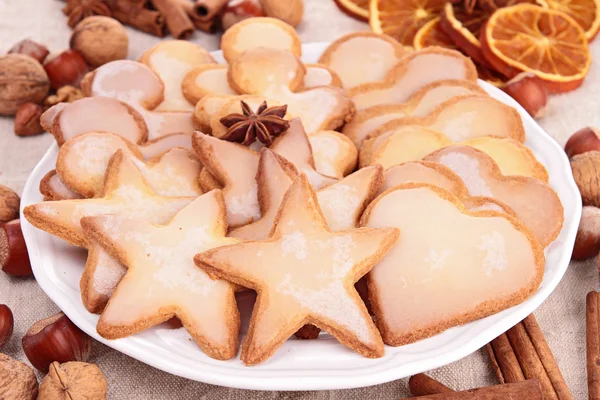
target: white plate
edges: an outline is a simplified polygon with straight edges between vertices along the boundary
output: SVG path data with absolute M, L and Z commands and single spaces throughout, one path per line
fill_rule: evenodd
M 573 179 L 568 161 L 564 152 L 515 101 L 501 91 L 483 81 L 479 83 L 492 96 L 516 108 L 522 116 L 527 135 L 526 144 L 549 171 L 550 183 L 558 194 L 564 206 L 564 226 L 558 239 L 548 248 L 544 278 L 539 290 L 525 302 L 495 315 L 457 327 L 416 343 L 400 347 L 386 347 L 384 357 L 377 359 L 367 359 L 349 350 L 327 335 L 315 341 L 288 340 L 269 360 L 258 366 L 246 367 L 237 359 L 226 361 L 213 360 L 202 353 L 183 329 L 173 330 L 157 327 L 131 337 L 113 341 L 105 340 L 97 334 L 95 327 L 98 317 L 86 311 L 80 299 L 79 282 L 85 261 L 85 252 L 33 227 L 23 218 L 21 222 L 35 276 L 40 286 L 77 326 L 99 341 L 121 352 L 164 371 L 198 381 L 237 388 L 271 390 L 304 390 L 341 389 L 373 385 L 398 379 L 446 365 L 469 355 L 514 325 L 536 309 L 550 294 L 558 284 L 568 266 L 581 213 L 581 200 Z M 41 178 L 55 166 L 58 147 L 54 144 L 35 168 L 27 181 L 22 198 L 22 206 L 43 201 L 38 189 Z M 326 43 L 303 45 L 304 61 L 314 63 L 325 48 Z

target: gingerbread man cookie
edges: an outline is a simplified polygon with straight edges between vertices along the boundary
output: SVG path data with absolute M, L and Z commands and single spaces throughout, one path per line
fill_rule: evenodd
M 395 229 L 357 229 L 331 233 L 318 206 L 316 195 L 306 177 L 302 175 L 294 181 L 286 194 L 275 222 L 275 228 L 267 240 L 251 241 L 210 250 L 195 256 L 196 264 L 213 276 L 257 290 L 258 296 L 253 312 L 248 333 L 242 344 L 241 360 L 249 366 L 262 362 L 272 355 L 291 335 L 304 325 L 311 324 L 325 330 L 337 338 L 340 342 L 367 357 L 382 357 L 384 348 L 379 333 L 354 287 L 355 283 L 381 260 L 398 238 L 399 232 Z M 250 258 L 257 258 L 257 263 L 247 263 Z M 331 300 L 335 299 L 335 307 L 331 307 Z

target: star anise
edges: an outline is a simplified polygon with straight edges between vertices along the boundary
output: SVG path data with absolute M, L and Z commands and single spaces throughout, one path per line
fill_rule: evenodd
M 111 17 L 112 13 L 110 8 L 106 1 L 102 0 L 67 0 L 67 4 L 63 9 L 63 13 L 68 16 L 68 25 L 72 28 L 85 18 L 96 15 Z
M 265 100 L 254 113 L 245 101 L 240 102 L 243 114 L 235 113 L 226 116 L 220 119 L 221 124 L 228 128 L 227 133 L 220 139 L 241 143 L 244 145 L 250 145 L 257 139 L 268 146 L 272 143 L 274 137 L 289 129 L 289 122 L 283 118 L 287 111 L 287 105 L 271 107 L 267 108 L 267 104 Z

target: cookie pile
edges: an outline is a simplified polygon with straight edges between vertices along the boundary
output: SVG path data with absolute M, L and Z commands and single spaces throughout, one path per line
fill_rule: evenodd
M 56 164 L 39 185 L 46 201 L 25 207 L 24 215 L 33 225 L 89 252 L 81 280 L 82 302 L 91 313 L 101 314 L 96 329 L 103 338 L 116 339 L 132 335 L 176 317 L 208 356 L 225 361 L 237 355 L 240 318 L 235 293 L 253 289 L 258 295 L 240 357 L 248 366 L 265 361 L 291 336 L 317 338 L 321 328 L 365 357 L 382 357 L 385 344 L 397 347 L 519 304 L 538 289 L 544 272 L 544 249 L 557 238 L 563 223 L 563 208 L 557 195 L 548 184 L 548 173 L 524 144 L 525 132 L 518 111 L 492 98 L 479 88 L 473 63 L 458 52 L 434 47 L 412 53 L 387 36 L 370 33 L 349 34 L 330 44 L 317 65 L 300 62 L 301 42 L 293 29 L 280 20 L 253 17 L 230 28 L 223 37 L 222 48 L 227 64 L 219 64 L 202 48 L 188 42 L 164 42 L 145 53 L 139 61 L 116 61 L 97 68 L 83 80 L 84 99 L 52 107 L 43 117 L 44 127 L 53 134 L 60 148 Z

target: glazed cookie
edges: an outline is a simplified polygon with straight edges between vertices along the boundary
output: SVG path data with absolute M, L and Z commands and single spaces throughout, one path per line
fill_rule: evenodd
M 380 335 L 354 287 L 355 283 L 383 258 L 398 238 L 399 232 L 395 228 L 373 229 L 355 229 L 334 233 L 329 230 L 317 203 L 316 195 L 305 176 L 301 175 L 294 182 L 286 194 L 269 238 L 261 241 L 250 241 L 210 250 L 195 256 L 195 263 L 210 275 L 256 290 L 258 294 L 247 335 L 242 344 L 241 360 L 248 365 L 261 363 L 271 356 L 293 333 L 306 324 L 312 324 L 330 333 L 343 344 L 367 357 L 382 357 L 384 350 Z M 252 258 L 257 258 L 257 263 L 247 263 Z M 331 307 L 331 301 L 335 301 L 335 307 Z
M 541 181 L 526 177 L 504 176 L 493 159 L 481 151 L 468 146 L 450 146 L 435 152 L 425 158 L 425 160 L 439 163 L 448 167 L 461 178 L 472 196 L 483 196 L 493 198 L 510 207 L 518 218 L 531 230 L 539 242 L 545 247 L 557 238 L 563 225 L 563 207 L 557 194 L 548 185 Z
M 194 254 L 225 245 L 239 243 L 236 239 L 225 237 L 227 230 L 225 204 L 220 191 L 213 191 L 198 198 L 180 211 L 164 226 L 158 226 L 144 220 L 121 215 L 92 216 L 83 218 L 81 223 L 86 233 L 96 240 L 113 257 L 126 266 L 127 270 L 102 313 L 97 325 L 97 332 L 105 338 L 114 339 L 130 336 L 166 321 L 176 316 L 203 351 L 210 357 L 221 360 L 230 359 L 236 355 L 240 320 L 232 285 L 228 282 L 212 279 L 194 264 Z
M 182 84 L 187 73 L 195 67 L 206 64 L 211 65 L 216 63 L 213 57 L 202 47 L 192 42 L 181 40 L 162 41 L 145 52 L 138 60 L 152 69 L 160 78 L 164 86 L 164 100 L 153 110 L 158 111 L 186 111 L 191 112 L 194 108 L 195 102 L 189 101 L 184 95 L 182 91 Z
M 388 132 L 403 126 L 418 126 L 442 133 L 455 143 L 482 136 L 489 136 L 511 138 L 521 143 L 525 142 L 525 130 L 519 114 L 515 109 L 499 101 L 488 96 L 476 95 L 465 95 L 453 98 L 439 105 L 427 117 L 406 117 L 389 121 L 367 135 L 365 140 L 378 136 L 384 132 Z
M 84 197 L 80 195 L 71 190 L 61 181 L 56 172 L 56 170 L 51 170 L 44 176 L 40 182 L 39 188 L 40 192 L 44 197 L 44 201 L 66 200 L 71 199 L 79 199 Z
M 445 49 L 438 47 L 430 47 L 411 53 L 401 59 L 399 63 L 390 70 L 382 82 L 367 83 L 352 88 L 348 92 L 357 110 L 361 110 L 378 105 L 385 104 L 401 103 L 405 102 L 416 92 L 430 83 L 443 80 L 465 80 L 476 82 L 477 78 L 477 71 L 471 60 L 457 51 Z
M 85 267 L 80 280 L 80 288 L 82 301 L 87 311 L 96 314 L 101 314 L 118 284 L 127 271 L 127 268 L 111 257 L 91 235 L 87 237 L 88 245 L 88 253 Z
M 153 110 L 163 102 L 165 87 L 160 78 L 147 66 L 138 62 L 126 60 L 119 60 L 105 64 L 86 75 L 81 84 L 83 93 L 87 97 L 105 97 L 117 99 L 127 104 L 136 110 L 143 118 L 148 130 L 148 137 L 151 140 L 172 133 L 192 133 L 194 129 L 190 112 L 158 112 Z
M 105 132 L 90 132 L 71 139 L 62 146 L 59 152 L 56 165 L 57 172 L 61 180 L 69 189 L 88 198 L 98 195 L 102 190 L 105 175 L 110 158 L 119 150 L 124 151 L 130 158 L 146 179 L 150 187 L 157 193 L 164 196 L 196 196 L 202 194 L 198 181 L 201 165 L 193 151 L 178 147 L 169 149 L 164 153 L 144 162 L 141 152 L 135 145 L 116 135 Z
M 204 97 L 210 95 L 218 95 L 231 96 L 239 94 L 235 90 L 231 88 L 227 79 L 228 66 L 224 64 L 204 64 L 191 69 L 186 75 L 182 83 L 182 90 L 183 94 L 188 101 L 193 104 L 197 104 Z
M 379 191 L 380 194 L 396 186 L 408 183 L 423 183 L 432 185 L 438 187 L 447 191 L 459 198 L 467 210 L 472 211 L 492 210 L 493 211 L 503 212 L 516 217 L 516 213 L 505 204 L 495 199 L 489 197 L 475 196 L 470 196 L 467 187 L 460 177 L 447 167 L 438 163 L 427 161 L 414 161 L 394 166 L 385 171 L 384 176 L 384 183 Z
M 363 168 L 332 185 L 318 191 L 317 196 L 321 210 L 330 229 L 336 231 L 351 229 L 356 227 L 359 219 L 366 206 L 375 196 L 383 180 L 382 169 L 378 166 Z M 267 148 L 263 148 L 260 153 L 259 166 L 256 178 L 258 189 L 258 199 L 261 216 L 257 221 L 230 231 L 230 236 L 245 240 L 261 240 L 267 238 L 273 226 L 277 212 L 286 192 L 298 174 L 297 169 L 288 161 Z
M 406 54 L 404 47 L 394 39 L 386 35 L 369 32 L 357 32 L 343 36 L 331 43 L 321 56 L 318 62 L 327 66 L 338 74 L 344 88 L 348 89 L 359 85 L 383 80 L 390 71 Z
M 237 23 L 228 29 L 223 35 L 221 41 L 221 48 L 225 59 L 230 63 L 246 51 L 255 49 L 261 47 L 272 49 L 288 51 L 299 57 L 301 56 L 301 48 L 302 44 L 300 39 L 293 27 L 278 19 L 265 17 L 256 17 L 247 19 Z
M 315 167 L 317 171 L 323 174 L 340 179 L 349 174 L 356 169 L 358 158 L 358 151 L 354 144 L 351 140 L 344 135 L 336 131 L 319 131 L 308 136 L 315 162 Z
M 41 120 L 44 128 L 54 136 L 59 147 L 72 137 L 91 131 L 102 131 L 111 132 L 121 136 L 133 143 L 139 144 L 146 141 L 148 134 L 146 125 L 142 116 L 131 106 L 116 99 L 101 97 L 94 97 L 90 98 L 83 98 L 72 103 L 60 103 L 47 110 L 42 116 Z
M 438 132 L 413 126 L 407 126 L 384 133 L 372 139 L 366 140 L 360 150 L 360 166 L 379 164 L 386 168 L 408 161 L 418 161 L 430 153 L 444 147 L 454 145 L 446 136 Z M 545 169 L 537 160 L 531 151 L 518 142 L 511 139 L 492 137 L 480 137 L 475 140 L 467 140 L 459 144 L 481 149 L 493 158 L 505 175 L 526 176 L 546 181 L 548 177 Z
M 352 140 L 358 148 L 370 132 L 373 132 L 386 123 L 396 119 L 410 116 L 421 117 L 427 116 L 439 105 L 452 98 L 463 95 L 472 94 L 478 94 L 485 95 L 485 91 L 482 90 L 476 82 L 461 80 L 447 80 L 434 82 L 422 88 L 409 97 L 405 103 L 393 104 L 383 104 L 368 108 L 357 112 L 351 121 L 344 125 L 342 132 Z
M 321 64 L 305 64 L 306 72 L 303 83 L 303 89 L 309 89 L 317 87 L 326 86 L 342 87 L 341 79 L 340 78 L 335 71 L 325 65 Z
M 36 227 L 52 234 L 74 245 L 87 248 L 88 242 L 80 224 L 81 217 L 105 214 L 123 214 L 137 218 L 143 218 L 153 223 L 165 223 L 178 211 L 194 200 L 195 197 L 162 197 L 153 192 L 131 158 L 120 149 L 111 159 L 106 174 L 106 179 L 102 191 L 97 197 L 90 199 L 83 199 L 52 201 L 27 206 L 23 211 L 24 215 L 30 223 Z
M 199 183 L 200 187 L 204 192 L 208 192 L 212 190 L 219 189 L 223 189 L 223 185 L 209 172 L 207 168 L 203 168 L 199 175 Z
M 219 112 L 224 105 L 232 99 L 232 97 L 227 95 L 207 95 L 197 102 L 192 116 L 194 125 L 201 131 L 208 134 L 213 134 L 211 126 L 211 120 L 215 114 Z M 239 100 L 245 100 L 240 95 Z M 251 96 L 243 96 L 246 97 L 253 97 Z M 217 136 L 220 134 L 217 131 Z M 220 133 L 222 135 L 224 131 Z M 219 129 L 221 129 L 219 124 Z
M 172 134 L 168 134 L 163 136 L 146 142 L 137 147 L 144 159 L 148 160 L 149 159 L 160 155 L 173 148 L 179 147 L 192 150 L 191 133 L 174 133 Z
M 543 248 L 522 222 L 511 216 L 493 211 L 467 212 L 458 198 L 444 190 L 427 184 L 406 184 L 386 191 L 371 203 L 361 219 L 361 226 L 373 228 L 394 227 L 403 232 L 391 251 L 367 276 L 369 295 L 377 325 L 386 344 L 396 346 L 412 343 L 456 326 L 497 313 L 522 302 L 534 293 L 542 281 L 545 260 Z

